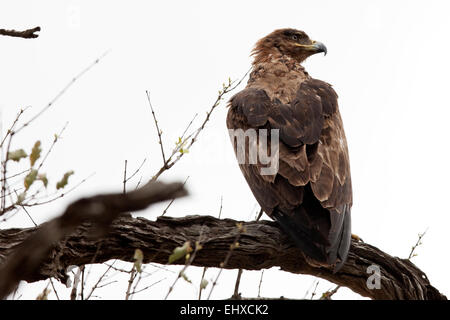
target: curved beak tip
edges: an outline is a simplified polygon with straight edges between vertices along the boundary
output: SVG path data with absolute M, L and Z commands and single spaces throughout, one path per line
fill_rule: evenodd
M 325 56 L 327 53 L 327 48 L 324 44 L 320 42 L 316 42 L 315 44 L 314 42 L 314 46 L 319 54 L 319 52 L 323 52 Z

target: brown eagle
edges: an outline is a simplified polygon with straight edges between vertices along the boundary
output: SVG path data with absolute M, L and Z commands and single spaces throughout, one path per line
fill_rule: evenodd
M 227 118 L 227 124 L 236 154 L 240 148 L 234 132 L 239 129 L 246 134 L 250 130 L 264 132 L 268 137 L 262 141 L 261 134 L 256 141 L 251 142 L 251 135 L 244 135 L 245 161 L 239 161 L 240 168 L 249 186 L 263 211 L 279 223 L 282 228 L 305 254 L 307 259 L 320 265 L 333 265 L 336 272 L 344 264 L 349 250 L 351 239 L 351 220 L 352 190 L 347 143 L 340 114 L 338 108 L 337 95 L 330 84 L 313 78 L 307 73 L 301 63 L 311 55 L 322 52 L 327 53 L 325 45 L 319 42 L 311 40 L 306 33 L 293 29 L 279 29 L 258 41 L 252 53 L 254 59 L 250 76 L 246 88 L 231 98 Z M 259 160 L 252 162 L 249 149 L 252 143 L 260 147 L 264 144 L 268 153 L 278 152 L 277 171 L 270 174 L 262 174 L 261 170 L 265 165 Z M 278 146 L 274 147 L 270 145 L 271 137 L 278 133 Z

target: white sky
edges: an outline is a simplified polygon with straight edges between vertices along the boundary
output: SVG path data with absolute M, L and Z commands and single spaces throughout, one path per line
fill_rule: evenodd
M 279 1 L 169 1 L 152 3 L 148 1 L 1 1 L 0 28 L 26 29 L 40 25 L 42 30 L 38 39 L 29 40 L 0 37 L 0 104 L 4 129 L 11 123 L 19 107 L 33 106 L 27 113 L 28 117 L 44 107 L 70 79 L 107 50 L 112 50 L 105 58 L 78 82 L 38 121 L 15 138 L 13 148 L 30 149 L 38 138 L 46 151 L 54 136 L 69 121 L 68 127 L 43 168 L 53 183 L 69 169 L 75 170 L 72 185 L 95 172 L 94 176 L 67 197 L 30 213 L 40 223 L 61 213 L 68 203 L 82 196 L 100 192 L 121 190 L 124 160 L 128 159 L 130 173 L 147 157 L 146 163 L 142 170 L 143 179 L 151 177 L 161 165 L 159 145 L 144 90 L 150 90 L 168 152 L 196 112 L 198 125 L 212 104 L 223 82 L 241 77 L 251 65 L 250 51 L 257 40 L 277 28 L 288 27 L 300 29 L 328 46 L 328 56 L 315 55 L 304 65 L 312 76 L 331 83 L 337 91 L 350 151 L 354 197 L 352 216 L 353 231 L 366 241 L 393 255 L 407 257 L 420 232 L 428 230 L 413 261 L 427 274 L 433 284 L 445 294 L 450 294 L 447 266 L 450 262 L 447 252 L 449 213 L 447 209 L 450 154 L 448 148 L 450 106 L 448 100 L 449 48 L 449 4 L 444 1 Z M 189 179 L 187 186 L 191 194 L 189 198 L 175 201 L 168 213 L 173 216 L 192 214 L 217 214 L 223 196 L 223 217 L 245 220 L 253 219 L 256 211 L 256 203 L 236 164 L 225 126 L 226 107 L 224 103 L 214 113 L 210 122 L 189 154 L 161 178 L 168 181 Z M 302 298 L 312 283 L 313 278 L 270 270 L 266 272 L 261 294 L 270 297 L 284 296 Z M 160 284 L 136 297 L 142 299 L 162 299 L 174 278 L 174 273 L 162 271 L 149 278 L 148 283 L 165 278 Z M 179 282 L 170 298 L 194 299 L 202 269 L 190 268 L 187 273 L 196 285 Z M 236 271 L 224 272 L 212 298 L 228 298 L 232 294 Z M 245 272 L 240 288 L 244 296 L 256 296 L 261 272 Z M 123 280 L 97 293 L 104 298 L 123 298 L 126 284 Z M 23 298 L 36 298 L 45 282 L 22 287 Z M 32 226 L 23 214 L 3 223 L 0 227 Z M 165 204 L 138 214 L 152 219 L 161 213 Z M 348 290 L 340 290 L 334 298 L 354 298 L 359 297 Z M 317 291 L 330 289 L 332 285 L 322 280 Z M 215 277 L 217 270 L 210 269 L 207 274 L 208 279 Z M 58 286 L 61 296 L 68 297 L 69 293 Z

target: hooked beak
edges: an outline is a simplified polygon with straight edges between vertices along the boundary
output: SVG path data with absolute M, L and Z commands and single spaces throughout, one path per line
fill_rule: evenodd
M 315 52 L 318 53 L 323 52 L 325 56 L 327 54 L 327 50 L 326 46 L 322 43 L 317 41 L 313 41 L 313 46 L 312 44 L 313 48 L 317 51 Z
M 313 52 L 311 53 L 313 54 L 323 52 L 325 56 L 327 54 L 327 50 L 326 46 L 322 43 L 318 41 L 312 41 L 312 44 L 308 45 L 300 44 L 295 44 L 300 47 L 301 47 L 307 51 Z

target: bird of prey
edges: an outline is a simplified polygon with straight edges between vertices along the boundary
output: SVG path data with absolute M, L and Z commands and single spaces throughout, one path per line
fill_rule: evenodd
M 317 53 L 328 53 L 324 43 L 311 40 L 305 32 L 293 29 L 278 29 L 257 42 L 252 52 L 254 59 L 249 79 L 246 88 L 230 98 L 227 122 L 236 156 L 240 147 L 235 132 L 240 129 L 244 134 L 244 161 L 239 161 L 240 168 L 250 188 L 263 211 L 276 221 L 302 251 L 309 262 L 319 266 L 331 266 L 335 272 L 339 270 L 347 258 L 351 240 L 351 220 L 352 192 L 348 150 L 341 117 L 338 108 L 337 95 L 331 85 L 323 81 L 312 78 L 301 64 L 310 56 Z M 250 148 L 255 142 L 258 148 L 264 144 L 268 154 L 277 152 L 278 160 L 276 171 L 264 174 L 261 170 L 267 165 L 258 158 L 252 160 Z M 247 132 L 252 130 L 267 134 L 265 138 L 260 135 L 254 141 Z M 277 133 L 278 145 L 272 146 L 270 141 Z

